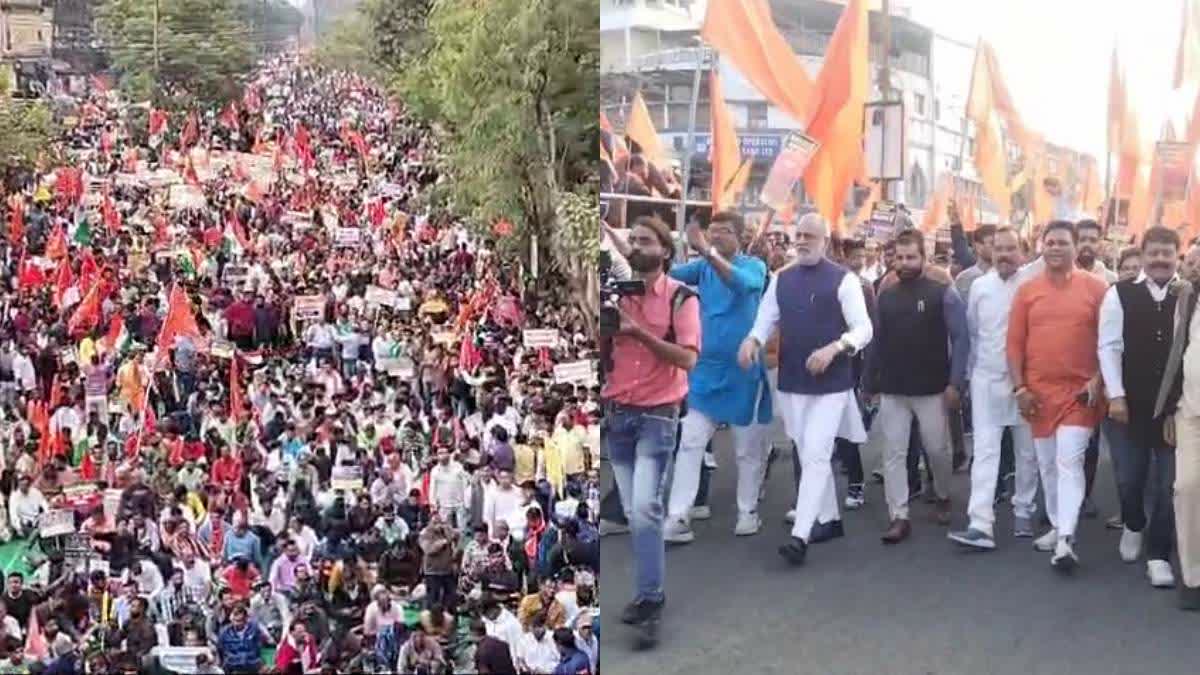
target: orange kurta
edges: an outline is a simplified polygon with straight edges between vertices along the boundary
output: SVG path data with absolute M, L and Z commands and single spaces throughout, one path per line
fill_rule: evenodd
M 1069 274 L 1065 285 L 1054 285 L 1044 272 L 1027 282 L 1017 291 L 1011 310 L 1007 340 L 1008 358 L 1023 357 L 1023 382 L 1038 399 L 1038 414 L 1029 420 L 1035 438 L 1049 438 L 1059 426 L 1068 425 L 1092 428 L 1100 422 L 1104 413 L 1104 405 L 1090 407 L 1076 400 L 1077 393 L 1099 372 L 1097 351 L 1099 309 L 1107 286 L 1092 275 L 1076 270 Z

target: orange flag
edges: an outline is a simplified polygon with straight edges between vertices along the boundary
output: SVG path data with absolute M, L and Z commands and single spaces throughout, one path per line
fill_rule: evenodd
M 871 213 L 875 205 L 882 196 L 882 182 L 878 181 L 873 181 L 871 187 L 870 192 L 856 213 L 850 225 L 855 227 L 869 221 Z
M 25 237 L 24 209 L 24 200 L 18 193 L 9 198 L 9 236 L 10 242 L 14 247 L 23 246 Z
M 173 348 L 175 336 L 186 336 L 198 339 L 201 335 L 189 301 L 184 291 L 176 284 L 172 289 L 169 297 L 167 313 L 156 342 L 158 348 L 164 350 Z
M 1153 168 L 1148 171 L 1143 167 L 1139 167 L 1136 174 L 1129 203 L 1127 233 L 1136 236 L 1143 232 L 1149 224 L 1154 195 L 1151 191 L 1151 181 L 1155 179 L 1158 172 Z
M 828 220 L 835 231 L 840 230 L 846 198 L 856 179 L 862 179 L 865 166 L 862 147 L 863 109 L 869 91 L 868 36 L 864 9 L 860 2 L 851 2 L 840 18 L 827 52 L 827 57 L 819 77 L 819 82 L 826 83 L 836 97 L 844 86 L 848 93 L 842 105 L 828 126 L 828 132 L 804 173 L 805 187 L 821 214 Z M 822 104 L 818 118 L 822 118 L 829 112 Z
M 1007 222 L 1009 218 L 1010 193 L 1007 178 L 1007 158 L 1004 151 L 999 114 L 996 109 L 995 94 L 990 63 L 984 46 L 981 42 L 976 52 L 966 113 L 975 126 L 975 162 L 984 190 L 996 204 L 1001 222 Z
M 68 326 L 70 334 L 77 334 L 91 330 L 99 323 L 101 312 L 101 283 L 98 279 L 92 285 L 70 318 Z
M 73 284 L 73 274 L 68 260 L 64 257 L 60 262 L 55 277 L 55 287 L 52 296 L 52 302 L 56 308 L 62 309 L 62 305 L 65 294 Z
M 823 65 L 816 81 L 816 89 L 820 94 L 806 131 L 808 135 L 823 142 L 827 139 L 838 117 L 856 94 L 853 73 L 859 69 L 865 70 L 867 65 L 868 13 L 864 0 L 850 0 L 838 21 L 827 48 Z
M 661 143 L 645 102 L 639 91 L 633 101 L 625 130 L 626 136 L 636 142 L 641 149 L 643 155 L 654 164 L 659 165 L 664 163 L 665 155 Z
M 45 256 L 51 260 L 64 259 L 67 257 L 67 245 L 65 231 L 61 225 L 54 229 L 45 248 Z
M 710 113 L 712 132 L 710 148 L 710 160 L 712 176 L 711 190 L 712 208 L 714 212 L 723 210 L 733 202 L 735 197 L 730 188 L 741 164 L 741 158 L 737 135 L 732 116 L 724 100 L 719 76 L 715 70 L 710 73 Z
M 1194 0 L 1183 0 L 1183 12 L 1180 29 L 1180 38 L 1176 58 L 1173 88 L 1178 89 L 1185 84 L 1200 80 L 1200 8 Z
M 701 33 L 704 40 L 732 63 L 767 100 L 798 121 L 807 122 L 814 107 L 813 100 L 817 90 L 814 82 L 773 21 L 768 0 L 709 0 Z
M 1078 208 L 1085 213 L 1094 216 L 1098 214 L 1104 198 L 1103 190 L 1099 178 L 1099 173 L 1096 161 L 1089 157 L 1084 160 L 1084 175 L 1080 183 L 1078 204 Z
M 920 229 L 927 234 L 933 234 L 938 228 L 946 211 L 948 201 L 951 196 L 952 184 L 948 179 L 948 174 L 943 174 L 943 178 L 939 181 L 934 193 L 931 197 L 924 212 Z
M 235 422 L 241 421 L 246 415 L 243 397 L 243 390 L 239 373 L 239 356 L 236 350 L 230 361 L 230 373 L 229 377 L 230 397 L 230 412 L 231 416 Z
M 1119 147 L 1122 135 L 1120 130 L 1126 104 L 1126 95 L 1123 75 L 1120 69 L 1116 45 L 1114 45 L 1111 58 L 1107 116 L 1108 126 L 1108 144 L 1111 152 Z
M 37 611 L 31 611 L 27 627 L 27 638 L 24 647 L 24 651 L 25 655 L 39 661 L 43 661 L 49 658 L 49 647 L 38 620 Z

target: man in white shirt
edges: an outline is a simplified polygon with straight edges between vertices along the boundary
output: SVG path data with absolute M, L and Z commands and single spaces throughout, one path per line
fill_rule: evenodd
M 190 598 L 207 599 L 211 590 L 212 582 L 211 568 L 208 562 L 198 558 L 189 550 L 184 549 L 176 566 L 183 572 L 183 582 Z
M 455 522 L 456 527 L 463 527 L 467 517 L 467 506 L 466 497 L 468 477 L 462 466 L 456 461 L 451 461 L 451 453 L 443 448 L 437 453 L 438 463 L 430 470 L 430 501 L 432 506 L 440 512 L 449 521 L 453 513 L 456 518 Z
M 544 620 L 541 616 L 537 616 L 533 619 L 531 630 L 523 634 L 517 644 L 516 653 L 517 668 L 525 672 L 541 674 L 553 673 L 559 662 L 560 658 L 558 650 L 551 635 L 546 629 Z
M 515 653 L 521 639 L 523 632 L 519 621 L 514 614 L 504 607 L 493 597 L 485 597 L 482 606 L 481 618 L 486 627 L 487 635 L 506 642 Z
M 1006 358 L 1006 345 L 1010 311 L 1014 297 L 1026 274 L 1020 269 L 1021 255 L 1019 236 L 1012 228 L 1002 227 L 995 232 L 992 254 L 994 268 L 971 283 L 967 314 L 971 349 L 968 367 L 974 431 L 974 460 L 971 467 L 971 488 L 968 510 L 969 524 L 967 530 L 950 532 L 947 537 L 962 545 L 985 550 L 994 549 L 994 494 L 998 478 L 1002 436 L 1006 428 L 1011 429 L 1016 460 L 1015 492 L 1012 501 L 1014 512 L 1014 537 L 1032 537 L 1038 475 L 1031 428 L 1018 411 Z
M 512 473 L 508 471 L 498 471 L 497 476 L 497 482 L 484 488 L 483 521 L 490 533 L 494 533 L 497 524 L 502 521 L 509 524 L 510 529 L 515 529 L 518 524 L 523 524 L 525 519 L 522 490 L 513 485 Z
M 1109 402 L 1108 417 L 1101 425 L 1109 445 L 1121 504 L 1123 531 L 1118 549 L 1123 562 L 1133 563 L 1140 557 L 1145 539 L 1148 577 L 1153 587 L 1173 587 L 1174 578 L 1169 559 L 1175 536 L 1171 498 L 1175 464 L 1175 449 L 1164 440 L 1162 417 L 1154 414 L 1158 391 L 1172 347 L 1177 294 L 1169 292 L 1178 266 L 1180 243 L 1178 232 L 1164 227 L 1150 227 L 1142 236 L 1143 273 L 1136 279 L 1120 282 L 1108 288 L 1100 307 L 1098 333 L 1098 360 Z M 1146 493 L 1155 495 L 1148 519 Z
M 40 491 L 32 486 L 31 480 L 28 475 L 21 475 L 18 479 L 18 488 L 10 495 L 8 506 L 10 521 L 14 534 L 18 538 L 26 538 L 38 528 L 40 514 L 49 508 L 48 503 Z

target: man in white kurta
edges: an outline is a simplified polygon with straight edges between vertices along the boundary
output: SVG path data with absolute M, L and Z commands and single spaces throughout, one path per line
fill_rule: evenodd
M 773 277 L 760 304 L 754 325 L 739 351 L 739 361 L 744 369 L 758 363 L 764 345 L 777 326 L 780 332 L 778 401 L 788 434 L 799 450 L 803 469 L 799 487 L 791 541 L 779 548 L 780 554 L 793 564 L 803 563 L 814 526 L 838 522 L 837 498 L 831 462 L 836 436 L 858 443 L 867 437 L 854 396 L 850 357 L 868 344 L 873 333 L 861 284 L 856 275 L 824 258 L 829 236 L 827 223 L 816 213 L 803 216 L 796 228 L 796 263 L 783 268 Z
M 1038 475 L 1031 429 L 1018 410 L 1006 358 L 1006 344 L 1010 310 L 1017 290 L 1028 274 L 1019 269 L 1021 252 L 1017 234 L 1009 228 L 999 228 L 994 239 L 993 258 L 994 267 L 971 284 L 967 312 L 967 320 L 971 343 L 969 374 L 974 434 L 974 457 L 971 469 L 971 488 L 968 509 L 969 524 L 967 530 L 950 532 L 948 536 L 952 541 L 970 547 L 987 550 L 994 549 L 994 494 L 998 478 L 1002 436 L 1006 428 L 1011 429 L 1015 459 L 1015 488 L 1012 502 L 1014 513 L 1014 536 L 1032 538 Z

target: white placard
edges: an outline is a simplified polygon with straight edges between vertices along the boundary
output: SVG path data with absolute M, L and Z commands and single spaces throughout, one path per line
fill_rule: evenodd
M 392 359 L 384 371 L 390 376 L 406 380 L 412 379 L 415 375 L 416 370 L 415 364 L 411 359 L 405 358 Z
M 368 286 L 365 295 L 365 302 L 369 305 L 394 307 L 398 298 L 396 291 L 389 290 L 378 286 Z
M 235 345 L 231 341 L 214 338 L 210 343 L 209 353 L 212 357 L 226 359 L 232 358 L 236 349 Z
M 39 535 L 43 538 L 55 537 L 75 533 L 74 515 L 73 511 L 58 509 L 53 509 L 42 513 L 39 522 Z
M 294 318 L 298 321 L 319 320 L 324 316 L 325 306 L 325 300 L 324 296 L 318 295 L 311 295 L 307 296 L 296 296 L 294 300 L 292 313 Z
M 392 307 L 398 311 L 411 311 L 412 305 L 412 299 L 407 296 L 397 296 Z
M 341 489 L 349 492 L 362 489 L 363 485 L 362 468 L 358 466 L 336 466 L 332 468 L 330 481 L 331 487 L 335 490 Z
M 353 247 L 358 246 L 361 242 L 361 229 L 354 227 L 338 227 L 335 231 L 335 243 L 340 247 Z
M 106 489 L 103 498 L 103 509 L 106 516 L 110 518 L 115 519 L 118 513 L 123 490 L 118 489 Z
M 529 329 L 523 331 L 523 345 L 527 348 L 537 348 L 546 347 L 553 348 L 557 346 L 559 337 L 559 333 L 557 329 Z
M 587 383 L 595 380 L 594 362 L 587 360 L 555 365 L 553 371 L 555 382 L 559 384 L 569 383 L 573 384 L 580 383 Z

